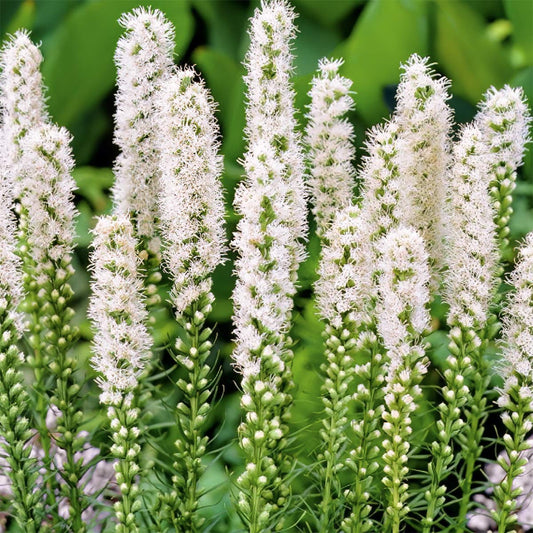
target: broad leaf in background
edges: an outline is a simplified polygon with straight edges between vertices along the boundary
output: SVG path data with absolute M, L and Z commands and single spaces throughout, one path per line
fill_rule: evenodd
M 440 68 L 453 82 L 453 91 L 457 94 L 472 102 L 478 102 L 486 90 L 492 85 L 501 88 L 509 79 L 512 74 L 512 70 L 508 57 L 501 44 L 489 38 L 484 20 L 480 14 L 461 2 L 451 2 L 447 0 L 437 0 L 435 4 L 435 23 L 436 33 L 434 45 L 434 60 L 438 63 Z
M 133 0 L 96 0 L 82 5 L 70 14 L 52 38 L 45 43 L 44 50 L 43 76 L 48 87 L 50 113 L 56 122 L 68 127 L 79 115 L 90 109 L 101 100 L 114 87 L 116 72 L 113 57 L 115 46 L 123 30 L 117 22 L 121 14 L 141 5 L 151 6 L 162 10 L 175 27 L 176 41 L 176 53 L 181 53 L 187 46 L 193 33 L 193 20 L 187 1 L 160 1 L 156 2 Z
M 357 110 L 369 126 L 390 114 L 384 99 L 383 93 L 386 86 L 397 84 L 400 75 L 399 64 L 406 61 L 411 53 L 416 52 L 425 56 L 428 51 L 428 36 L 427 3 L 421 0 L 404 0 L 400 1 L 376 0 L 367 4 L 349 38 L 336 51 L 335 56 L 345 57 L 345 64 L 341 73 L 354 81 L 353 89 L 357 94 Z
M 343 19 L 350 15 L 353 10 L 359 5 L 363 4 L 365 0 L 315 0 L 310 2 L 307 0 L 292 0 L 298 12 L 307 14 L 314 19 L 318 21 L 325 26 L 332 26 L 339 22 Z
M 522 57 L 520 66 L 527 64 L 533 65 L 533 2 L 530 0 L 504 0 L 505 11 L 513 27 L 512 35 L 514 44 Z

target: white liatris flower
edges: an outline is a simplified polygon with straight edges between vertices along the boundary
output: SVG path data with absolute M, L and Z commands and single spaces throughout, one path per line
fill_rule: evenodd
M 117 66 L 117 82 L 115 142 L 121 150 L 115 165 L 116 181 L 112 189 L 115 211 L 119 214 L 129 214 L 133 216 L 137 236 L 152 254 L 158 254 L 160 245 L 156 230 L 158 215 L 159 173 L 159 160 L 157 132 L 158 125 L 155 119 L 159 97 L 158 93 L 162 79 L 169 73 L 173 63 L 174 29 L 160 11 L 140 7 L 122 16 L 118 22 L 127 30 L 118 42 L 115 58 Z
M 160 97 L 161 113 L 159 122 L 161 145 L 161 197 L 160 206 L 162 233 L 165 242 L 164 259 L 173 279 L 172 300 L 176 313 L 180 314 L 202 295 L 210 292 L 212 283 L 210 275 L 223 260 L 224 244 L 224 213 L 223 192 L 220 180 L 222 169 L 222 158 L 219 154 L 219 132 L 214 115 L 214 103 L 203 83 L 194 80 L 196 74 L 193 69 L 182 69 L 163 83 Z
M 281 526 L 282 517 L 279 511 L 285 507 L 289 493 L 285 478 L 291 463 L 284 451 L 289 407 L 292 401 L 289 391 L 292 382 L 290 365 L 292 358 L 289 335 L 298 266 L 305 254 L 301 240 L 306 234 L 306 202 L 303 177 L 303 158 L 295 128 L 293 93 L 289 81 L 293 68 L 290 48 L 294 35 L 294 13 L 287 3 L 277 0 L 264 3 L 251 20 L 250 47 L 246 57 L 247 115 L 246 135 L 248 143 L 244 161 L 246 179 L 238 188 L 235 199 L 236 210 L 242 216 L 233 243 L 239 255 L 236 264 L 237 283 L 233 296 L 235 307 L 234 321 L 237 339 L 233 356 L 236 366 L 243 375 L 242 386 L 244 393 L 241 405 L 247 414 L 239 429 L 240 443 L 251 466 L 239 478 L 239 508 L 250 530 L 256 532 L 269 530 Z
M 6 161 L 6 174 L 4 178 L 9 180 L 13 189 L 13 197 L 18 196 L 18 185 L 19 171 L 17 165 L 21 152 L 20 143 L 27 133 L 45 121 L 47 116 L 43 91 L 43 85 L 40 67 L 43 59 L 39 49 L 30 39 L 27 31 L 21 30 L 15 33 L 6 43 L 0 53 L 0 108 L 2 117 L 3 143 Z
M 433 269 L 442 268 L 444 229 L 443 210 L 446 199 L 447 172 L 449 163 L 448 143 L 452 122 L 452 112 L 447 103 L 450 97 L 448 92 L 449 82 L 445 77 L 437 77 L 429 64 L 429 58 L 422 58 L 414 53 L 404 65 L 397 93 L 397 107 L 395 113 L 402 141 L 400 164 L 400 171 L 405 181 L 409 181 L 410 194 L 406 198 L 409 203 L 407 211 L 408 216 L 407 223 L 418 230 L 424 239 Z
M 386 521 L 391 531 L 399 531 L 401 521 L 410 509 L 406 504 L 408 497 L 408 486 L 404 481 L 408 472 L 407 455 L 410 448 L 411 415 L 417 406 L 417 399 L 421 394 L 420 383 L 426 371 L 427 362 L 422 337 L 423 332 L 428 329 L 430 318 L 428 307 L 429 301 L 429 282 L 430 278 L 428 258 L 423 239 L 417 231 L 405 226 L 400 226 L 388 233 L 379 243 L 381 255 L 381 273 L 378 286 L 380 298 L 377 308 L 378 330 L 387 349 L 389 361 L 386 374 L 385 403 L 383 430 L 387 437 L 383 442 L 385 468 L 383 482 L 389 492 L 386 510 Z
M 133 227 L 125 215 L 101 217 L 94 230 L 95 237 L 93 242 L 92 265 L 93 270 L 92 295 L 89 308 L 89 315 L 96 331 L 92 364 L 94 368 L 100 375 L 97 381 L 102 389 L 101 402 L 110 405 L 118 405 L 126 394 L 134 390 L 150 356 L 151 339 L 146 324 L 148 315 L 142 299 L 142 282 L 138 271 L 140 264 L 136 249 L 136 240 L 133 234 Z
M 362 181 L 361 216 L 369 226 L 370 240 L 375 243 L 390 230 L 402 223 L 406 223 L 407 215 L 405 208 L 406 199 L 411 191 L 400 175 L 399 160 L 403 149 L 401 141 L 398 137 L 399 131 L 397 123 L 393 120 L 381 125 L 374 126 L 368 134 L 365 143 L 366 154 L 363 158 L 360 173 L 360 177 Z M 370 263 L 375 263 L 375 259 L 369 259 Z
M 177 525 L 179 531 L 200 531 L 204 520 L 198 513 L 198 482 L 205 468 L 201 460 L 207 449 L 208 438 L 205 434 L 205 423 L 209 414 L 212 382 L 209 363 L 211 330 L 205 324 L 214 300 L 211 290 L 213 270 L 223 261 L 224 245 L 224 213 L 223 192 L 220 180 L 222 169 L 222 158 L 219 154 L 219 132 L 214 115 L 214 103 L 203 82 L 195 81 L 197 75 L 192 68 L 180 69 L 163 83 L 160 98 L 161 204 L 161 232 L 164 243 L 164 258 L 173 283 L 171 298 L 178 323 L 183 327 L 183 334 L 175 345 L 174 359 L 187 370 L 187 377 L 179 379 L 177 383 L 183 394 L 176 410 L 178 425 L 181 430 L 175 443 L 176 447 L 173 479 L 174 495 L 165 502 L 165 510 L 170 516 L 169 523 Z
M 428 328 L 430 324 L 430 318 L 427 305 L 429 300 L 428 283 L 429 283 L 428 258 L 424 241 L 421 236 L 416 230 L 402 225 L 388 232 L 378 245 L 381 255 L 379 286 L 380 303 L 377 307 L 378 330 L 383 340 L 385 347 L 391 355 L 391 370 L 399 366 L 401 359 L 396 359 L 396 350 L 411 339 L 422 335 Z
M 448 325 L 474 330 L 478 335 L 486 327 L 489 316 L 489 309 L 495 292 L 498 257 L 494 212 L 489 192 L 489 170 L 488 155 L 481 131 L 474 125 L 468 125 L 462 129 L 460 137 L 454 146 L 453 155 L 454 161 L 450 176 L 448 208 L 448 237 L 447 264 L 448 268 L 445 278 L 445 299 L 450 306 L 448 317 Z
M 529 140 L 529 125 L 531 121 L 531 115 L 527 106 L 525 95 L 521 88 L 512 88 L 507 85 L 499 90 L 492 87 L 487 91 L 479 107 L 479 111 L 475 118 L 476 122 L 483 134 L 489 153 L 488 159 L 490 168 L 491 193 L 496 210 L 495 219 L 498 229 L 502 248 L 506 247 L 508 243 L 507 236 L 509 232 L 508 224 L 512 211 L 511 202 L 516 180 L 516 170 L 522 163 L 526 145 Z
M 39 276 L 51 268 L 50 261 L 57 267 L 70 269 L 70 255 L 74 246 L 74 219 L 76 213 L 73 192 L 76 186 L 71 174 L 74 164 L 71 150 L 69 145 L 71 138 L 67 130 L 52 124 L 45 124 L 28 132 L 21 145 L 23 152 L 20 164 L 21 178 L 21 204 L 27 219 L 27 227 L 25 235 L 28 249 L 31 253 L 31 259 L 34 265 L 38 285 L 42 284 Z
M 528 452 L 529 445 L 526 439 L 533 426 L 533 244 L 533 233 L 529 233 L 518 253 L 518 261 L 515 269 L 509 278 L 514 290 L 509 297 L 504 313 L 502 334 L 503 348 L 502 372 L 504 376 L 504 385 L 498 402 L 504 409 L 502 420 L 508 432 L 503 438 L 507 454 L 498 458 L 498 463 L 505 473 L 504 479 L 494 486 L 494 497 L 497 504 L 491 515 L 498 525 L 499 531 L 510 531 L 517 521 L 518 497 L 521 491 L 515 488 L 528 460 L 523 455 Z
M 533 233 L 529 233 L 518 253 L 518 261 L 515 269 L 510 277 L 510 281 L 515 290 L 510 296 L 504 313 L 502 334 L 503 346 L 503 371 L 505 378 L 504 391 L 509 389 L 516 384 L 517 376 L 520 376 L 524 384 L 524 394 L 533 398 L 533 259 Z M 529 388 L 528 394 L 525 389 Z
M 369 300 L 372 289 L 372 271 L 367 259 L 370 250 L 369 227 L 366 220 L 362 218 L 359 207 L 353 205 L 340 210 L 325 235 L 325 240 L 318 269 L 319 278 L 315 285 L 318 309 L 322 319 L 335 328 L 340 328 L 345 317 L 349 320 L 359 325 L 370 322 L 369 309 Z
M 354 103 L 350 94 L 351 80 L 340 75 L 339 70 L 344 60 L 321 59 L 319 63 L 318 74 L 312 79 L 312 87 L 309 93 L 311 99 L 306 130 L 305 142 L 309 149 L 308 159 L 310 168 L 309 185 L 318 234 L 322 235 L 340 208 L 349 205 L 353 196 L 355 172 L 352 163 L 355 155 L 353 126 L 346 118 L 347 113 L 354 109 Z

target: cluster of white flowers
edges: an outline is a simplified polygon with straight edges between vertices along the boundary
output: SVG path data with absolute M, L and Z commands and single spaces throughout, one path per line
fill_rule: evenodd
M 523 377 L 524 383 L 522 392 L 524 396 L 533 399 L 533 305 L 533 233 L 530 233 L 518 253 L 519 260 L 511 276 L 510 280 L 515 290 L 510 296 L 505 312 L 503 320 L 504 325 L 502 334 L 503 342 L 503 366 L 502 371 L 505 377 L 504 392 L 517 383 L 517 374 Z M 506 397 L 505 392 L 500 399 L 500 403 L 506 404 Z
M 115 166 L 115 181 L 112 192 L 116 213 L 121 214 L 129 213 L 134 216 L 137 238 L 145 239 L 149 251 L 155 254 L 159 252 L 160 242 L 156 232 L 158 216 L 159 171 L 159 160 L 157 111 L 160 83 L 173 66 L 174 29 L 159 10 L 147 9 L 140 7 L 122 16 L 119 22 L 126 30 L 118 42 L 115 58 L 117 66 L 118 89 L 116 99 L 116 116 L 115 141 L 120 150 Z
M 74 220 L 76 212 L 73 193 L 76 186 L 71 174 L 74 163 L 69 143 L 71 139 L 70 134 L 64 129 L 52 124 L 44 124 L 29 131 L 21 144 L 23 150 L 20 163 L 21 179 L 21 204 L 26 214 L 28 223 L 25 236 L 32 259 L 35 263 L 36 276 L 51 268 L 50 261 L 64 268 L 70 263 L 70 257 L 74 244 Z M 37 278 L 38 285 L 46 280 Z
M 396 368 L 395 355 L 401 356 L 401 346 L 420 335 L 429 328 L 430 318 L 428 307 L 429 295 L 428 285 L 429 281 L 428 258 L 424 240 L 416 230 L 405 226 L 400 226 L 388 232 L 378 245 L 381 253 L 380 268 L 381 273 L 378 284 L 380 299 L 376 311 L 378 322 L 378 330 L 391 357 L 391 368 Z
M 19 29 L 5 44 L 0 54 L 0 108 L 2 116 L 2 126 L 3 150 L 6 161 L 5 174 L 2 178 L 12 184 L 9 193 L 16 197 L 18 193 L 18 168 L 17 164 L 21 151 L 20 143 L 27 133 L 47 120 L 47 116 L 43 91 L 43 84 L 40 69 L 42 58 L 39 48 L 31 41 L 27 32 Z
M 95 227 L 92 258 L 93 277 L 92 288 L 93 294 L 90 301 L 89 314 L 96 331 L 94 342 L 92 364 L 96 371 L 102 375 L 96 379 L 102 389 L 101 401 L 106 404 L 117 405 L 137 386 L 138 378 L 150 356 L 151 338 L 146 327 L 147 313 L 141 297 L 143 285 L 138 270 L 140 261 L 136 252 L 136 243 L 132 225 L 127 216 L 102 216 Z
M 447 320 L 449 325 L 474 330 L 478 336 L 486 325 L 489 315 L 489 309 L 495 292 L 498 257 L 494 212 L 489 192 L 489 173 L 488 152 L 483 141 L 483 135 L 475 125 L 468 125 L 462 129 L 461 136 L 454 146 L 448 204 L 448 224 L 447 228 L 448 238 L 447 263 L 445 299 L 450 306 Z
M 372 293 L 372 272 L 368 267 L 368 256 L 370 252 L 369 229 L 368 225 L 361 215 L 359 206 L 349 206 L 339 211 L 325 235 L 325 241 L 318 269 L 319 278 L 315 285 L 317 305 L 321 317 L 334 327 L 339 329 L 342 325 L 343 317 L 347 316 L 351 322 L 358 324 L 369 322 L 368 301 Z
M 293 68 L 290 44 L 294 36 L 294 12 L 282 0 L 263 4 L 252 19 L 250 32 L 251 42 L 246 58 L 248 72 L 245 78 L 248 100 L 246 133 L 249 145 L 243 160 L 247 178 L 238 188 L 235 199 L 235 209 L 241 216 L 233 243 L 239 254 L 236 264 L 237 283 L 234 293 L 235 314 L 234 319 L 237 341 L 234 357 L 237 366 L 242 372 L 256 368 L 251 363 L 264 340 L 265 331 L 277 337 L 279 344 L 272 347 L 273 353 L 278 354 L 284 350 L 283 339 L 290 327 L 290 315 L 293 305 L 297 269 L 305 254 L 304 245 L 298 240 L 306 235 L 306 201 L 303 177 L 303 158 L 295 128 L 293 92 L 288 81 Z
M 355 156 L 353 126 L 346 118 L 346 114 L 354 108 L 354 102 L 350 94 L 351 80 L 340 75 L 339 70 L 344 60 L 322 59 L 319 63 L 318 74 L 313 79 L 309 95 L 311 99 L 306 130 L 305 144 L 310 148 L 308 156 L 310 168 L 309 185 L 318 234 L 322 236 L 339 209 L 348 205 L 352 198 L 355 184 L 354 177 L 355 171 L 352 163 Z
M 203 83 L 195 80 L 195 70 L 186 68 L 178 71 L 163 82 L 160 98 L 160 111 L 161 193 L 160 210 L 162 233 L 165 242 L 164 259 L 173 279 L 172 302 L 178 315 L 203 294 L 210 292 L 212 282 L 210 275 L 223 260 L 224 244 L 224 209 L 223 194 L 220 178 L 222 171 L 222 158 L 219 154 L 219 132 L 214 116 L 214 103 Z
M 420 232 L 425 241 L 432 264 L 435 268 L 442 267 L 444 227 L 443 229 L 444 216 L 443 211 L 446 200 L 446 177 L 449 161 L 448 147 L 451 124 L 451 109 L 447 104 L 449 83 L 447 79 L 442 77 L 438 78 L 428 63 L 429 59 L 413 54 L 403 67 L 403 71 L 397 93 L 397 107 L 395 115 L 402 141 L 401 156 L 399 160 L 400 170 L 405 182 L 410 181 L 406 212 L 408 217 L 406 222 Z

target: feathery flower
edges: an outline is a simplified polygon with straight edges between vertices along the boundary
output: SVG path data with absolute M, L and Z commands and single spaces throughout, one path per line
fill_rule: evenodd
M 101 402 L 110 405 L 119 405 L 124 395 L 134 390 L 150 356 L 151 339 L 146 326 L 147 312 L 142 300 L 142 283 L 138 271 L 140 265 L 136 250 L 136 242 L 131 225 L 126 216 L 100 217 L 94 231 L 95 236 L 93 244 L 94 250 L 92 255 L 93 275 L 92 289 L 93 295 L 90 302 L 89 315 L 98 334 L 95 336 L 92 363 L 94 369 L 101 375 L 96 379 L 102 390 Z
M 311 101 L 307 115 L 308 121 L 306 129 L 305 143 L 309 148 L 308 160 L 310 168 L 309 185 L 318 234 L 322 236 L 339 209 L 350 204 L 355 184 L 354 177 L 355 173 L 352 163 L 355 155 L 353 127 L 345 117 L 348 112 L 354 109 L 354 103 L 350 93 L 351 81 L 338 73 L 344 61 L 325 59 L 319 60 L 318 73 L 313 79 L 309 94 Z
M 151 338 L 146 326 L 148 315 L 143 299 L 143 283 L 139 273 L 140 259 L 136 252 L 136 240 L 133 234 L 133 226 L 126 215 L 102 216 L 95 227 L 92 258 L 93 278 L 92 285 L 93 293 L 89 307 L 89 315 L 97 332 L 93 345 L 92 365 L 100 375 L 96 380 L 102 390 L 100 401 L 108 406 L 107 413 L 114 443 L 110 451 L 119 460 L 115 463 L 116 479 L 123 497 L 114 506 L 118 522 L 117 533 L 135 533 L 139 531 L 134 512 L 140 509 L 139 488 L 135 480 L 140 468 L 136 461 L 141 449 L 137 442 L 140 432 L 136 424 L 139 414 L 137 405 L 138 381 L 150 358 Z
M 383 483 L 389 489 L 388 505 L 386 509 L 386 519 L 393 532 L 398 532 L 403 518 L 409 510 L 407 505 L 408 487 L 404 480 L 408 472 L 407 455 L 410 448 L 411 415 L 417 406 L 417 399 L 421 394 L 420 383 L 426 371 L 427 360 L 421 334 L 429 327 L 429 284 L 430 278 L 428 258 L 423 239 L 417 231 L 406 226 L 400 226 L 388 233 L 379 243 L 381 255 L 381 273 L 378 286 L 380 298 L 376 311 L 379 332 L 387 349 L 389 361 L 386 374 L 385 403 L 383 431 L 389 437 L 383 441 L 385 465 Z
M 489 315 L 489 309 L 496 286 L 496 272 L 498 261 L 498 254 L 496 238 L 496 228 L 493 218 L 494 214 L 490 197 L 488 173 L 489 169 L 488 154 L 480 129 L 473 125 L 469 125 L 463 128 L 460 138 L 454 147 L 453 155 L 454 159 L 449 190 L 448 217 L 449 249 L 447 255 L 447 265 L 445 299 L 450 306 L 447 323 L 452 327 L 459 327 L 480 332 L 485 328 Z
M 141 7 L 121 16 L 119 23 L 127 30 L 119 41 L 116 49 L 117 81 L 115 142 L 121 150 L 114 167 L 116 180 L 112 190 L 115 210 L 118 214 L 129 214 L 134 217 L 136 236 L 145 242 L 148 251 L 156 256 L 159 252 L 159 238 L 155 232 L 158 218 L 159 170 L 159 157 L 156 115 L 161 81 L 173 66 L 174 28 L 159 10 Z
M 402 67 L 403 71 L 397 91 L 397 107 L 395 113 L 395 119 L 398 124 L 402 141 L 401 157 L 399 161 L 401 174 L 409 184 L 410 194 L 406 197 L 408 204 L 406 223 L 419 231 L 424 239 L 433 269 L 442 268 L 444 229 L 443 209 L 446 199 L 446 177 L 449 161 L 448 146 L 453 113 L 447 103 L 450 97 L 448 92 L 449 82 L 445 77 L 438 78 L 429 65 L 429 59 L 413 54 Z M 437 280 L 433 279 L 432 284 Z
M 494 486 L 494 497 L 497 509 L 492 510 L 491 515 L 498 525 L 498 531 L 509 531 L 518 521 L 518 497 L 523 498 L 521 489 L 516 487 L 528 461 L 525 455 L 529 455 L 529 444 L 526 439 L 533 426 L 533 266 L 533 233 L 529 233 L 518 253 L 518 262 L 510 277 L 510 282 L 514 289 L 509 298 L 504 312 L 502 337 L 503 345 L 502 373 L 504 377 L 504 385 L 498 402 L 504 409 L 502 419 L 507 430 L 503 438 L 507 454 L 498 458 L 497 463 L 505 473 L 504 479 Z
M 27 133 L 45 121 L 47 117 L 40 66 L 42 62 L 42 56 L 38 47 L 30 41 L 29 34 L 24 30 L 19 30 L 7 41 L 0 53 L 0 110 L 1 110 L 7 173 L 3 178 L 8 180 L 13 188 L 13 198 L 18 196 L 18 168 L 17 163 L 20 157 L 20 143 Z
M 224 244 L 224 211 L 223 194 L 220 178 L 222 171 L 222 158 L 219 154 L 219 132 L 214 115 L 214 103 L 203 82 L 194 81 L 196 74 L 193 69 L 182 69 L 163 83 L 161 91 L 160 131 L 161 171 L 161 230 L 165 240 L 164 259 L 173 281 L 172 302 L 178 316 L 202 295 L 210 292 L 212 282 L 210 275 L 223 260 Z
M 192 68 L 180 69 L 163 83 L 161 93 L 160 123 L 161 127 L 161 233 L 164 244 L 164 258 L 173 283 L 171 298 L 178 323 L 183 327 L 183 335 L 176 343 L 174 359 L 187 370 L 187 379 L 180 378 L 177 383 L 183 394 L 176 410 L 180 436 L 175 442 L 176 448 L 173 479 L 174 489 L 167 498 L 163 498 L 165 511 L 170 515 L 169 522 L 183 532 L 193 532 L 201 530 L 204 519 L 198 515 L 198 481 L 205 468 L 202 463 L 208 441 L 204 428 L 210 407 L 212 376 L 208 360 L 211 350 L 211 330 L 204 323 L 212 308 L 213 297 L 211 290 L 213 270 L 223 261 L 224 245 L 224 213 L 223 192 L 220 180 L 223 160 L 219 154 L 219 132 L 214 115 L 214 103 L 203 82 L 195 81 L 196 73 Z
M 5 464 L 1 471 L 7 471 L 15 519 L 24 530 L 32 533 L 38 530 L 43 510 L 41 499 L 42 491 L 35 487 L 38 473 L 35 461 L 30 456 L 30 447 L 25 445 L 32 435 L 28 408 L 30 401 L 26 388 L 22 371 L 24 356 L 17 347 L 17 343 L 23 332 L 23 315 L 17 310 L 22 298 L 22 277 L 20 260 L 15 252 L 15 227 L 12 210 L 12 198 L 9 192 L 10 184 L 5 181 L 0 181 L 0 240 L 2 244 L 0 248 L 0 446 L 5 454 Z
M 246 58 L 247 73 L 245 79 L 248 100 L 246 133 L 248 144 L 244 160 L 246 178 L 236 191 L 235 208 L 241 216 L 233 243 L 239 254 L 236 264 L 237 283 L 233 296 L 235 307 L 234 322 L 238 344 L 233 355 L 236 366 L 243 375 L 242 387 L 244 393 L 241 404 L 247 415 L 239 429 L 240 443 L 250 464 L 239 479 L 239 507 L 252 532 L 274 529 L 280 525 L 283 518 L 278 512 L 285 507 L 289 491 L 284 478 L 291 464 L 284 451 L 289 406 L 292 400 L 289 391 L 292 382 L 290 366 L 292 355 L 289 333 L 298 266 L 305 254 L 303 245 L 299 240 L 306 234 L 306 202 L 303 175 L 303 158 L 295 129 L 293 94 L 289 81 L 293 68 L 290 46 L 294 36 L 294 13 L 285 1 L 263 2 L 252 18 L 250 31 L 251 43 Z
M 479 111 L 475 118 L 476 122 L 483 134 L 489 153 L 488 157 L 490 176 L 491 193 L 496 211 L 495 216 L 495 221 L 498 228 L 501 248 L 505 249 L 508 244 L 507 238 L 509 231 L 508 224 L 512 211 L 512 192 L 515 188 L 516 170 L 522 163 L 526 145 L 529 141 L 529 125 L 531 121 L 531 115 L 527 106 L 525 95 L 521 88 L 512 88 L 506 85 L 503 89 L 498 90 L 492 87 L 488 90 L 479 106 Z

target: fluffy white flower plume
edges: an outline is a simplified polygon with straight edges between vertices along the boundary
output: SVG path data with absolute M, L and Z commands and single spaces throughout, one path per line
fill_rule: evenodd
M 217 265 L 222 262 L 224 249 L 224 211 L 223 192 L 220 180 L 222 169 L 222 158 L 219 154 L 219 131 L 214 115 L 215 104 L 203 83 L 193 80 L 197 75 L 193 69 L 182 69 L 163 83 L 160 97 L 161 113 L 159 122 L 161 143 L 161 199 L 160 206 L 162 233 L 165 242 L 164 257 L 168 268 L 173 278 L 172 301 L 177 313 L 181 314 L 189 305 L 211 289 L 211 274 Z
M 405 198 L 409 203 L 407 223 L 419 231 L 426 243 L 432 266 L 438 268 L 442 266 L 444 229 L 444 221 L 443 210 L 446 199 L 447 170 L 449 165 L 448 145 L 453 113 L 447 103 L 450 97 L 448 92 L 449 82 L 446 78 L 436 76 L 428 63 L 429 58 L 422 58 L 414 53 L 402 67 L 403 71 L 397 93 L 397 105 L 395 116 L 403 143 L 399 162 L 401 175 L 405 181 L 409 181 L 410 194 Z
M 318 269 L 319 278 L 315 285 L 317 304 L 321 317 L 334 327 L 338 328 L 342 326 L 344 316 L 359 324 L 370 321 L 367 306 L 372 288 L 372 272 L 368 260 L 371 244 L 369 238 L 369 228 L 365 220 L 361 217 L 359 206 L 348 206 L 339 212 L 325 235 L 325 241 Z
M 18 171 L 17 163 L 20 156 L 20 143 L 26 134 L 46 120 L 47 115 L 43 93 L 43 86 L 40 68 L 42 61 L 42 56 L 38 47 L 31 41 L 27 32 L 23 30 L 19 30 L 7 41 L 0 53 L 0 107 L 2 118 L 3 140 L 3 149 L 6 159 L 6 173 L 4 178 L 9 180 L 13 188 L 13 194 L 16 198 L 18 191 Z
M 0 241 L 2 244 L 0 248 L 0 312 L 7 311 L 7 317 L 12 320 L 17 332 L 22 335 L 23 329 L 23 316 L 17 309 L 22 300 L 23 296 L 21 265 L 20 259 L 16 253 L 16 228 L 12 206 L 12 200 L 9 183 L 4 180 L 0 180 Z M 4 152 L 0 156 L 0 176 L 5 176 L 2 172 L 3 168 L 3 159 Z
M 489 316 L 489 309 L 496 286 L 496 270 L 498 263 L 498 252 L 496 226 L 493 220 L 494 212 L 489 192 L 489 167 L 488 154 L 481 131 L 474 125 L 468 125 L 462 129 L 461 135 L 454 147 L 449 191 L 448 212 L 448 238 L 447 263 L 448 269 L 445 276 L 445 299 L 450 306 L 448 317 L 448 325 L 480 331 L 485 327 Z
M 520 375 L 523 382 L 530 385 L 524 387 L 524 392 L 533 400 L 533 361 L 532 357 L 533 351 L 533 233 L 529 233 L 518 252 L 518 261 L 514 270 L 510 277 L 510 281 L 515 290 L 510 296 L 504 313 L 502 334 L 503 344 L 503 371 L 506 378 L 504 391 L 517 383 L 516 374 Z
M 498 167 L 504 167 L 509 166 L 513 171 L 522 164 L 526 144 L 529 140 L 529 125 L 531 121 L 531 117 L 522 88 L 512 88 L 507 85 L 498 90 L 492 87 L 485 93 L 483 101 L 479 104 L 479 111 L 475 119 L 485 138 L 491 153 L 491 165 Z M 493 168 L 493 172 L 506 169 Z
M 531 118 L 522 89 L 506 86 L 498 91 L 493 87 L 488 90 L 481 104 L 475 120 L 482 132 L 488 149 L 491 193 L 496 211 L 495 216 L 501 247 L 505 249 L 508 244 L 507 236 L 509 232 L 508 222 L 512 213 L 512 192 L 515 187 L 517 169 L 522 163 L 526 145 L 529 140 L 529 126 Z
M 405 226 L 399 226 L 388 233 L 380 242 L 378 246 L 381 253 L 379 288 L 380 301 L 377 308 L 378 330 L 384 342 L 385 347 L 390 350 L 391 360 L 395 354 L 401 355 L 402 346 L 421 335 L 429 327 L 430 317 L 428 308 L 429 296 L 429 278 L 428 257 L 422 237 L 416 230 Z M 390 366 L 394 366 L 393 360 Z
M 159 10 L 146 9 L 141 7 L 121 16 L 119 23 L 127 30 L 118 42 L 115 58 L 117 66 L 118 89 L 116 98 L 115 133 L 115 142 L 120 150 L 115 166 L 116 181 L 112 189 L 115 211 L 120 214 L 133 214 L 136 225 L 136 234 L 141 239 L 146 239 L 149 251 L 155 253 L 159 252 L 159 241 L 156 235 L 156 225 L 158 217 L 159 169 L 159 158 L 156 132 L 159 126 L 155 118 L 159 96 L 158 92 L 162 79 L 170 70 L 173 64 L 174 32 L 173 27 Z
M 362 184 L 361 216 L 370 227 L 372 241 L 376 241 L 391 229 L 401 223 L 405 223 L 407 218 L 405 207 L 406 198 L 411 192 L 407 184 L 400 178 L 399 163 L 400 155 L 403 149 L 402 144 L 398 137 L 398 125 L 394 120 L 372 128 L 368 134 L 365 143 L 365 149 L 367 153 L 363 158 L 360 173 Z
M 282 337 L 288 333 L 298 266 L 306 253 L 300 240 L 306 233 L 306 202 L 303 175 L 303 158 L 295 127 L 293 93 L 289 81 L 293 69 L 290 45 L 294 36 L 294 13 L 284 1 L 263 3 L 252 19 L 250 32 L 251 42 L 246 58 L 247 74 L 245 78 L 248 100 L 246 133 L 248 145 L 244 160 L 246 179 L 237 189 L 234 206 L 241 217 L 233 243 L 239 254 L 236 264 L 237 284 L 234 292 L 235 314 L 234 319 L 238 342 L 234 355 L 237 367 L 243 370 L 251 368 L 250 359 L 260 346 L 264 335 L 268 332 L 278 338 L 281 344 L 273 348 L 274 354 L 282 351 Z
M 339 70 L 344 60 L 321 59 L 319 63 L 318 74 L 312 79 L 312 87 L 309 93 L 311 99 L 306 130 L 305 142 L 309 147 L 308 157 L 310 168 L 309 185 L 318 234 L 322 235 L 340 208 L 349 205 L 353 196 L 355 172 L 352 163 L 355 155 L 353 126 L 344 116 L 355 107 L 350 93 L 351 80 L 340 75 Z
M 21 204 L 26 214 L 27 220 L 26 239 L 37 274 L 48 267 L 47 262 L 52 260 L 63 267 L 70 263 L 69 257 L 74 245 L 74 225 L 75 209 L 73 193 L 76 186 L 71 174 L 74 163 L 71 150 L 69 145 L 71 138 L 67 130 L 52 124 L 44 124 L 29 131 L 21 143 L 22 155 L 20 163 L 21 179 Z
M 92 365 L 101 375 L 97 380 L 103 392 L 100 398 L 104 404 L 118 405 L 125 395 L 135 388 L 150 356 L 151 340 L 146 325 L 148 314 L 142 298 L 143 284 L 139 274 L 140 260 L 136 251 L 136 243 L 131 222 L 125 215 L 101 216 L 94 230 L 93 252 L 91 258 L 93 271 L 92 284 L 92 294 L 88 313 L 95 331 Z

